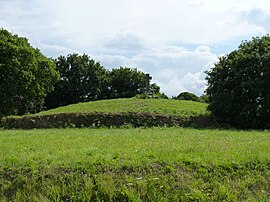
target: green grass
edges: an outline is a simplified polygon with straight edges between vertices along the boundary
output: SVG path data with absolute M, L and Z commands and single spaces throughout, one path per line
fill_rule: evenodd
M 75 201 L 206 201 L 241 201 L 245 200 L 256 201 L 270 201 L 270 131 L 203 130 L 176 128 L 150 128 L 146 129 L 138 128 L 108 129 L 102 128 L 100 129 L 61 129 L 39 130 L 0 130 L 0 200 L 29 201 L 62 201 L 66 200 Z
M 105 100 L 74 104 L 72 105 L 57 108 L 46 111 L 41 112 L 35 115 L 42 115 L 62 113 L 69 113 L 71 112 L 76 113 L 99 112 L 111 113 L 122 112 L 141 112 L 152 113 L 173 115 L 185 117 L 189 116 L 205 114 L 209 113 L 206 111 L 207 104 L 198 102 L 190 101 L 179 100 L 169 99 L 141 99 L 132 98 L 128 99 L 123 99 Z
M 173 163 L 185 160 L 190 160 L 205 165 L 213 164 L 216 165 L 222 165 L 228 163 L 244 164 L 249 162 L 260 161 L 265 162 L 270 161 L 270 132 L 251 132 L 220 130 L 202 130 L 174 128 L 126 129 L 100 129 L 69 129 L 33 130 L 29 131 L 19 130 L 0 131 L 0 160 L 1 164 L 11 162 L 17 165 L 26 165 L 34 163 L 44 163 L 52 165 L 73 165 L 77 163 L 81 164 L 95 164 L 102 160 L 102 163 L 110 165 L 113 164 L 119 165 L 127 163 L 134 166 L 138 166 L 146 163 L 159 162 Z M 150 154 L 152 158 L 148 158 Z

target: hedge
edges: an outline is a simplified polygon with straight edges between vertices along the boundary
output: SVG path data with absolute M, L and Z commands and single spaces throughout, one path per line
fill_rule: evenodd
M 146 113 L 102 113 L 94 112 L 92 113 L 62 113 L 51 115 L 32 116 L 12 117 L 7 117 L 2 120 L 2 127 L 9 129 L 29 129 L 54 128 L 77 127 L 77 128 L 84 127 L 95 127 L 128 126 L 139 127 L 146 126 L 144 127 L 163 126 L 178 126 L 185 127 L 189 126 L 198 127 L 216 127 L 216 123 L 211 117 L 207 116 L 201 116 L 185 118 L 182 118 L 178 116 L 165 115 Z

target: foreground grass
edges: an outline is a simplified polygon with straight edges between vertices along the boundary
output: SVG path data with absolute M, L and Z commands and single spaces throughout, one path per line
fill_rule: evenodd
M 249 132 L 222 130 L 201 130 L 176 128 L 120 129 L 104 129 L 58 129 L 25 131 L 21 130 L 0 130 L 0 200 L 35 201 L 45 200 L 58 201 L 160 201 L 209 201 L 270 200 L 270 133 L 254 131 Z
M 203 115 L 208 114 L 207 109 L 206 111 L 207 104 L 198 102 L 181 100 L 167 99 L 142 99 L 131 98 L 127 99 L 122 99 L 104 100 L 75 104 L 57 108 L 46 111 L 41 112 L 34 115 L 43 115 L 63 113 L 78 113 L 101 112 L 108 113 L 127 112 L 137 112 L 150 113 L 172 115 L 186 117 L 192 116 Z

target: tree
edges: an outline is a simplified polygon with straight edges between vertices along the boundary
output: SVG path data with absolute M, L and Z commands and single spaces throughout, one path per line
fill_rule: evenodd
M 198 102 L 200 101 L 199 96 L 198 98 L 195 94 L 188 92 L 182 92 L 174 99 L 181 100 L 185 100 L 198 101 Z
M 214 68 L 207 72 L 207 78 L 208 84 L 207 93 L 209 96 L 209 101 L 210 103 L 208 109 L 217 117 L 222 121 L 232 124 L 232 125 L 244 128 L 270 128 L 270 36 L 264 36 L 260 38 L 256 37 L 249 41 L 242 42 L 238 49 L 225 56 L 219 58 L 219 62 L 215 64 Z
M 200 102 L 205 103 L 209 103 L 209 96 L 204 94 L 199 97 Z
M 75 103 L 88 101 L 106 98 L 108 91 L 108 77 L 107 72 L 103 66 L 96 62 L 87 55 L 70 54 L 67 57 L 61 56 L 56 60 L 56 66 L 60 74 L 60 80 L 56 83 L 54 87 L 54 91 L 49 94 L 46 98 L 46 108 L 48 109 Z
M 125 68 L 121 67 L 117 69 L 111 69 L 113 70 L 109 73 L 110 83 L 109 87 L 110 91 L 110 98 L 128 98 L 133 97 L 137 94 L 143 93 L 145 90 L 145 85 L 146 81 L 145 74 L 142 72 L 135 69 L 125 67 Z
M 164 99 L 168 99 L 168 96 L 165 94 L 160 92 L 160 87 L 155 83 L 154 83 L 150 85 L 150 88 L 153 93 L 154 98 Z
M 45 57 L 38 49 L 31 46 L 26 38 L 19 37 L 18 35 L 14 35 L 4 29 L 0 29 L 0 116 L 13 115 L 21 115 L 27 113 L 32 113 L 41 110 L 46 94 L 50 92 L 53 88 L 53 84 L 58 80 L 59 76 L 58 72 L 55 69 L 55 65 L 53 61 Z
M 154 83 L 150 85 L 150 88 L 154 95 L 155 94 L 160 94 L 160 87 L 155 83 Z

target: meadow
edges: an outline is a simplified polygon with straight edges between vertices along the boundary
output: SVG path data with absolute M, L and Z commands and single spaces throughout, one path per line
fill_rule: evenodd
M 38 130 L 0 130 L 0 201 L 270 201 L 270 131 L 211 130 L 207 129 L 200 130 L 188 128 L 163 128 L 120 128 L 78 129 L 74 128 Z

